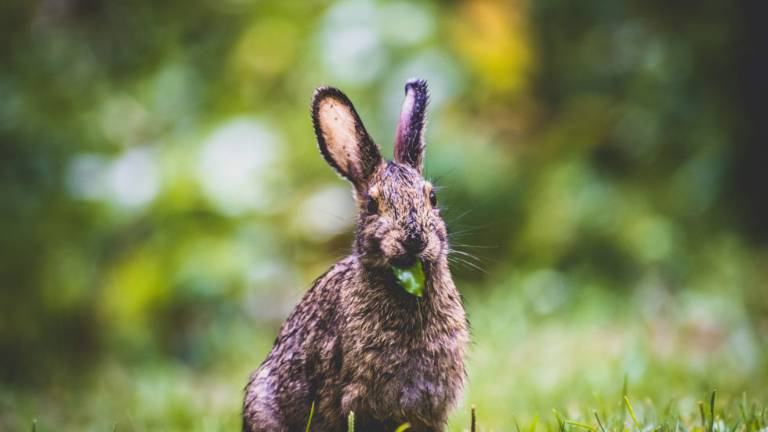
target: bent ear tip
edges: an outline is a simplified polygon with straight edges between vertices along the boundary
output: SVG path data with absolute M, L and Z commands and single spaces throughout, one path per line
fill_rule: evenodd
M 423 111 L 429 103 L 430 96 L 427 81 L 419 78 L 410 78 L 405 85 L 406 104 L 413 104 L 419 112 L 419 116 L 423 116 Z M 412 113 L 408 113 L 409 117 Z
M 395 147 L 395 161 L 408 164 L 421 172 L 423 155 L 425 145 L 423 136 L 426 119 L 426 109 L 429 102 L 429 96 L 427 82 L 422 79 L 413 78 L 407 81 L 405 88 L 405 95 L 396 134 Z
M 419 78 L 411 78 L 406 82 L 405 87 L 405 94 L 412 90 L 419 94 L 428 95 L 428 88 L 427 81 L 423 79 Z

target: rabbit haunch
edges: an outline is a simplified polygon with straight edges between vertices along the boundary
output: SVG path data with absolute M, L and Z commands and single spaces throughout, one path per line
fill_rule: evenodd
M 467 323 L 459 294 L 453 283 L 447 261 L 447 230 L 431 197 L 432 185 L 422 178 L 427 87 L 423 80 L 406 83 L 406 96 L 396 134 L 395 161 L 385 161 L 346 95 L 333 88 L 318 88 L 312 101 L 312 118 L 320 151 L 329 164 L 354 185 L 359 214 L 352 254 L 334 265 L 327 273 L 318 278 L 286 320 L 269 355 L 251 377 L 246 389 L 243 416 L 244 431 L 304 431 L 313 402 L 315 407 L 311 428 L 318 431 L 345 431 L 348 412 L 355 411 L 356 431 L 392 431 L 402 423 L 409 422 L 413 431 L 442 431 L 450 409 L 457 403 L 465 378 L 463 358 L 468 340 Z M 410 295 L 399 286 L 391 268 L 411 265 L 420 260 L 425 274 L 423 298 Z

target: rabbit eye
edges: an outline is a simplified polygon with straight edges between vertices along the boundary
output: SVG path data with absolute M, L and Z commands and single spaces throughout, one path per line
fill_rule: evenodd
M 434 191 L 432 189 L 429 193 L 429 200 L 432 207 L 436 207 L 438 203 L 436 195 Z
M 367 213 L 372 215 L 377 213 L 378 211 L 378 204 L 376 200 L 372 197 L 368 196 L 366 204 L 366 209 Z

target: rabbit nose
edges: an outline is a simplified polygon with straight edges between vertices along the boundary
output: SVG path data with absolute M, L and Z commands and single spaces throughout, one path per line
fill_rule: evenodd
M 425 248 L 425 243 L 421 235 L 417 233 L 408 233 L 403 243 L 403 246 L 407 254 L 411 255 L 415 255 L 421 253 Z
M 425 243 L 418 225 L 417 218 L 417 214 L 416 210 L 412 208 L 409 212 L 406 222 L 406 236 L 403 242 L 403 246 L 409 255 L 415 255 L 423 251 L 425 247 Z

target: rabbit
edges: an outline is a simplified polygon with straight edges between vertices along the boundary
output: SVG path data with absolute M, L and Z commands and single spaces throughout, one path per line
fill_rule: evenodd
M 269 355 L 251 377 L 246 387 L 243 409 L 243 431 L 305 431 L 312 407 L 311 431 L 345 431 L 349 412 L 354 412 L 357 431 L 391 431 L 408 421 L 411 431 L 443 431 L 450 410 L 458 402 L 465 380 L 464 358 L 469 338 L 468 324 L 461 297 L 453 282 L 447 260 L 449 249 L 446 225 L 441 218 L 434 187 L 422 177 L 425 144 L 424 133 L 428 91 L 426 81 L 413 79 L 405 84 L 405 97 L 396 133 L 393 161 L 384 160 L 377 145 L 369 135 L 350 100 L 338 89 L 323 86 L 315 91 L 311 106 L 313 126 L 321 154 L 336 172 L 351 182 L 359 213 L 352 253 L 319 277 L 285 321 Z M 418 260 L 423 264 L 425 280 L 422 298 L 404 291 L 393 275 L 392 266 L 406 268 Z

